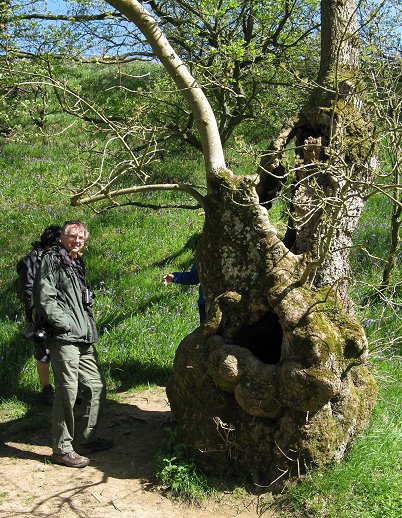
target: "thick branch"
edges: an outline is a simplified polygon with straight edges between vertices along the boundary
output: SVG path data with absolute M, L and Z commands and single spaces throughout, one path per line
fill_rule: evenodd
M 108 0 L 108 3 L 117 9 L 136 25 L 143 34 L 152 48 L 155 54 L 160 60 L 190 105 L 200 136 L 206 167 L 207 175 L 214 176 L 217 171 L 226 168 L 221 141 L 215 117 L 207 99 L 186 66 L 175 52 L 148 11 L 136 0 Z
M 93 57 L 73 55 L 69 56 L 69 61 L 84 64 L 84 63 L 105 64 L 122 64 L 142 60 L 148 62 L 155 58 L 154 53 L 142 51 L 130 52 L 116 56 L 95 56 Z M 33 53 L 13 50 L 13 59 L 26 59 L 37 60 L 39 59 L 48 60 L 49 57 L 49 53 L 42 54 L 38 53 Z M 52 53 L 51 55 L 52 59 L 61 61 L 65 60 L 65 55 Z
M 113 202 L 110 206 L 102 207 L 102 209 L 98 210 L 91 206 L 91 209 L 96 213 L 105 212 L 112 209 L 130 206 L 131 207 L 145 208 L 145 209 L 158 211 L 167 209 L 168 210 L 176 209 L 193 210 L 200 210 L 200 204 L 193 205 L 183 204 L 164 204 L 146 203 L 131 201 L 120 202 L 116 205 L 114 199 Z
M 358 51 L 357 25 L 355 0 L 327 0 L 322 3 L 321 16 L 321 56 L 320 69 L 317 82 L 322 83 L 331 67 L 336 66 L 345 65 L 349 68 L 353 67 L 356 63 Z

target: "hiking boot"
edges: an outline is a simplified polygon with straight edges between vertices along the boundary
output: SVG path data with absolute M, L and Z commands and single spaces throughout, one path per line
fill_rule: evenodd
M 76 449 L 83 454 L 88 454 L 93 452 L 102 451 L 106 450 L 114 446 L 114 442 L 110 439 L 106 439 L 98 438 L 91 442 L 77 445 Z
M 80 455 L 74 451 L 63 454 L 53 453 L 52 457 L 51 457 L 54 463 L 62 465 L 69 467 L 82 468 L 88 465 L 90 461 L 87 457 Z
M 43 387 L 41 393 L 41 399 L 44 404 L 48 406 L 52 406 L 54 399 L 54 390 L 51 384 L 44 386 Z

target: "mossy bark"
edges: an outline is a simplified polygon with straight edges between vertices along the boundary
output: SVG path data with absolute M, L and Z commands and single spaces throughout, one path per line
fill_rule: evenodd
M 269 484 L 278 479 L 271 488 L 303 470 L 307 464 L 323 465 L 341 458 L 355 435 L 364 429 L 376 399 L 376 383 L 365 365 L 367 357 L 367 341 L 362 327 L 345 309 L 330 288 L 310 289 L 301 284 L 306 265 L 302 256 L 292 254 L 278 237 L 249 180 L 237 177 L 226 171 L 209 186 L 204 232 L 199 246 L 197 259 L 201 281 L 208 306 L 207 322 L 183 340 L 176 353 L 173 373 L 166 390 L 177 421 L 180 436 L 199 463 L 206 469 L 215 472 L 239 471 L 252 474 L 255 480 Z

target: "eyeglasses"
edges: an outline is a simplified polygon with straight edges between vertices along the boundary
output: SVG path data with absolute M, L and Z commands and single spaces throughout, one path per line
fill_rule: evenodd
M 68 238 L 72 240 L 85 241 L 85 236 L 84 236 L 77 234 L 66 234 L 64 233 L 63 235 Z

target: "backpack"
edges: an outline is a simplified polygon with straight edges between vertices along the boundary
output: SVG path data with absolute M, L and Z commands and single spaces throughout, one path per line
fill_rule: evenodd
M 32 250 L 26 255 L 19 260 L 16 266 L 16 269 L 18 276 L 15 282 L 15 287 L 18 298 L 24 303 L 27 322 L 32 324 L 32 303 L 31 298 L 33 285 L 35 277 L 37 271 L 45 251 L 39 242 L 37 242 L 32 244 Z

